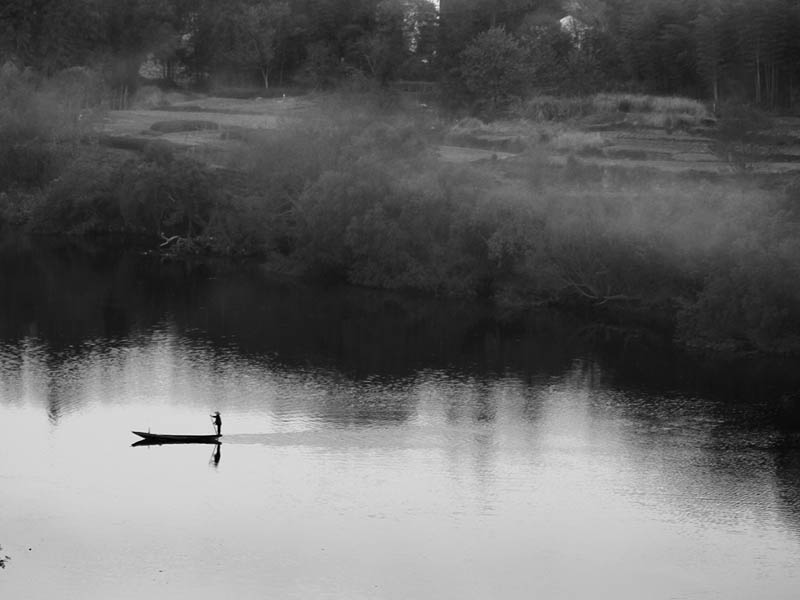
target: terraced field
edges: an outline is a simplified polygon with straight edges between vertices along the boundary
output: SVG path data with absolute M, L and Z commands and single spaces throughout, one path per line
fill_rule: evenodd
M 546 155 L 549 163 L 555 166 L 564 165 L 569 156 L 576 156 L 582 162 L 602 167 L 655 169 L 666 172 L 696 172 L 722 175 L 736 173 L 773 174 L 800 171 L 800 117 L 775 118 L 771 126 L 759 134 L 756 142 L 722 143 L 713 126 L 690 132 L 632 126 L 623 122 L 587 126 L 573 125 L 576 134 L 592 136 L 590 146 L 576 148 L 539 140 L 528 131 L 509 131 L 513 124 L 498 129 L 489 123 L 487 130 L 470 135 L 450 135 L 444 130 L 437 154 L 443 162 L 460 163 L 487 160 L 508 160 L 523 155 L 534 146 Z M 302 98 L 238 99 L 211 97 L 178 98 L 166 106 L 109 112 L 98 128 L 102 138 L 111 145 L 130 146 L 159 140 L 195 151 L 204 150 L 209 159 L 241 145 L 241 136 L 235 134 L 244 130 L 276 130 L 290 123 L 324 118 L 319 104 L 324 98 L 311 96 Z

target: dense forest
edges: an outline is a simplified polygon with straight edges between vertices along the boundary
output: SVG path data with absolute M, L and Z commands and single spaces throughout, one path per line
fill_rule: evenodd
M 718 102 L 722 99 L 751 102 L 770 108 L 790 106 L 800 75 L 800 4 L 793 0 L 442 0 L 438 3 L 427 0 L 5 0 L 0 7 L 0 63 L 9 61 L 47 75 L 78 65 L 102 73 L 106 84 L 119 92 L 122 101 L 137 85 L 142 64 L 149 60 L 164 81 L 197 86 L 236 85 L 331 87 L 344 80 L 362 77 L 385 86 L 394 81 L 427 81 L 444 83 L 448 98 L 495 107 L 527 93 L 584 93 L 617 90 L 686 95 Z
M 786 127 L 800 78 L 800 4 L 795 0 L 445 0 L 202 0 L 5 0 L 0 6 L 0 230 L 39 235 L 120 237 L 168 259 L 197 254 L 257 257 L 272 270 L 319 281 L 488 301 L 507 321 L 543 305 L 588 312 L 610 323 L 658 330 L 687 345 L 708 349 L 800 355 L 800 189 L 794 152 L 800 138 Z M 187 122 L 177 106 L 155 103 L 162 120 L 132 139 L 112 139 L 103 128 L 116 108 L 140 108 L 147 89 L 184 98 L 225 100 L 294 113 L 276 126 L 220 126 L 210 110 Z M 511 145 L 490 147 L 482 161 L 453 163 L 442 159 L 442 148 L 498 141 Z M 212 127 L 214 138 L 205 148 L 166 142 L 160 132 Z M 693 165 L 679 172 L 661 168 L 665 142 L 679 143 Z M 643 144 L 618 155 L 605 153 L 620 124 Z M 755 169 L 781 162 L 785 170 Z

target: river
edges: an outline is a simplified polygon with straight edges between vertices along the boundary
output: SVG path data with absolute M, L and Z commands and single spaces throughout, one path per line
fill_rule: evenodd
M 419 299 L 362 290 L 319 288 L 266 275 L 255 265 L 165 262 L 135 252 L 18 240 L 0 245 L 0 551 L 10 557 L 0 575 L 2 598 L 33 600 L 108 598 L 486 599 L 795 599 L 800 588 L 800 435 L 776 418 L 773 397 L 780 376 L 763 365 L 697 365 L 674 350 L 656 348 L 645 334 L 621 342 L 604 338 L 576 318 L 546 313 L 519 322 L 498 322 L 476 303 Z M 223 443 L 134 447 L 133 430 L 209 434 L 216 409 L 223 417 Z

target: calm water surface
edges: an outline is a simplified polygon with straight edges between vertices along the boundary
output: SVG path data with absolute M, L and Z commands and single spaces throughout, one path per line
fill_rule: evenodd
M 0 595 L 9 599 L 160 598 L 454 598 L 637 599 L 646 598 L 795 599 L 800 589 L 800 442 L 797 432 L 778 429 L 758 386 L 699 384 L 697 373 L 636 348 L 598 351 L 580 326 L 545 317 L 522 333 L 493 327 L 475 306 L 416 302 L 382 294 L 314 289 L 269 282 L 254 270 L 163 264 L 135 255 L 64 248 L 44 250 L 14 243 L 0 253 L 0 544 L 11 559 L 0 575 Z M 223 413 L 224 444 L 134 447 L 131 429 L 210 434 L 213 409 Z

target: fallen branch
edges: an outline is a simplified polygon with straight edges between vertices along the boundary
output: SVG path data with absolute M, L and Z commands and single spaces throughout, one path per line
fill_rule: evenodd
M 612 301 L 618 301 L 635 302 L 641 300 L 638 297 L 620 293 L 611 295 L 610 290 L 604 294 L 599 291 L 593 286 L 587 283 L 577 281 L 563 273 L 558 276 L 562 283 L 573 290 L 581 296 L 592 301 L 598 306 L 605 304 Z
M 161 237 L 164 241 L 160 244 L 159 248 L 164 248 L 181 239 L 181 237 L 177 235 L 174 235 L 170 237 L 165 236 L 162 232 Z

